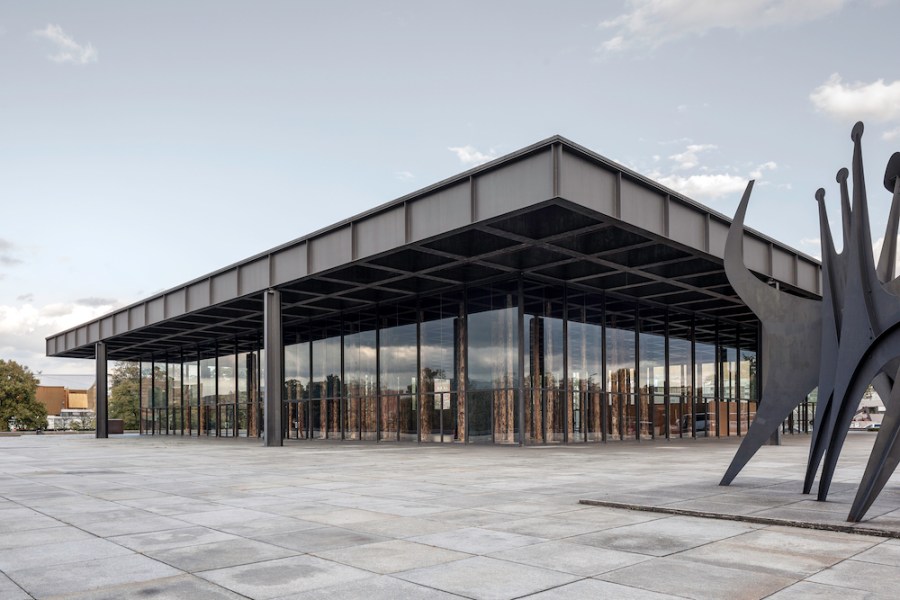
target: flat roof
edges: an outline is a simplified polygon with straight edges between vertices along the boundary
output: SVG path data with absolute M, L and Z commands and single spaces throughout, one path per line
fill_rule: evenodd
M 565 282 L 736 321 L 750 321 L 754 317 L 730 287 L 721 264 L 730 218 L 562 137 L 555 136 L 324 228 L 45 339 L 48 356 L 93 358 L 95 342 L 106 341 L 110 360 L 131 360 L 196 353 L 216 340 L 230 339 L 253 346 L 262 327 L 262 291 L 272 288 L 283 290 L 285 323 L 297 323 L 369 306 L 503 278 L 521 271 L 549 282 Z M 784 290 L 810 297 L 821 295 L 819 261 L 746 227 L 743 241 L 747 266 L 762 278 L 778 280 Z

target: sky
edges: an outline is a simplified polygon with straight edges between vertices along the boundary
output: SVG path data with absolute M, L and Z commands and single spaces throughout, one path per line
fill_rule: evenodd
M 756 180 L 746 224 L 811 256 L 820 256 L 815 190 L 823 186 L 833 223 L 839 222 L 836 170 L 851 163 L 850 129 L 858 119 L 866 123 L 863 145 L 874 238 L 881 238 L 891 196 L 882 185 L 885 165 L 900 145 L 900 0 L 749 0 L 715 3 L 704 0 L 533 1 L 529 0 L 433 2 L 158 0 L 152 2 L 0 0 L 0 355 L 44 374 L 92 373 L 93 361 L 44 357 L 46 337 L 311 232 L 558 133 L 729 216 L 749 179 Z

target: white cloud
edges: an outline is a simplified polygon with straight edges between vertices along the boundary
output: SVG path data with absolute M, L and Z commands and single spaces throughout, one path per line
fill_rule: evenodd
M 882 133 L 882 139 L 886 141 L 890 141 L 896 139 L 900 136 L 900 127 L 898 127 L 893 129 L 886 131 Z
M 410 171 L 401 171 L 395 172 L 395 178 L 401 181 L 410 181 L 416 178 Z
M 900 118 L 900 80 L 887 84 L 881 78 L 870 84 L 859 82 L 845 84 L 839 74 L 833 73 L 825 83 L 814 90 L 809 97 L 816 109 L 829 115 L 844 120 L 859 120 L 892 121 Z
M 788 25 L 814 20 L 839 11 L 850 0 L 742 0 L 738 2 L 711 2 L 707 0 L 628 0 L 626 12 L 614 18 L 600 23 L 600 28 L 611 30 L 611 37 L 602 43 L 600 50 L 604 55 L 619 52 L 634 47 L 656 48 L 666 43 L 690 36 L 700 36 L 714 29 L 747 30 L 771 26 Z
M 86 45 L 79 44 L 70 36 L 64 32 L 59 25 L 48 24 L 44 29 L 33 31 L 34 35 L 45 38 L 55 45 L 57 52 L 48 56 L 51 61 L 59 63 L 69 63 L 81 65 L 97 62 L 98 58 L 98 52 L 89 41 Z
M 494 149 L 490 149 L 488 153 L 484 153 L 469 145 L 459 147 L 448 147 L 448 150 L 455 153 L 463 165 L 470 166 L 476 166 L 494 159 L 497 155 Z
M 751 171 L 750 176 L 753 179 L 759 179 L 763 177 L 763 172 L 767 170 L 771 171 L 777 169 L 777 164 L 773 161 L 768 161 L 757 166 L 755 170 Z
M 710 144 L 691 144 L 686 147 L 684 152 L 673 154 L 668 157 L 677 163 L 677 169 L 682 170 L 695 168 L 699 163 L 699 159 L 698 154 L 708 150 L 716 149 L 717 146 Z
M 762 162 L 745 175 L 743 169 L 731 167 L 712 167 L 702 164 L 702 153 L 718 148 L 713 144 L 699 144 L 689 143 L 684 147 L 684 151 L 667 156 L 672 163 L 666 168 L 655 167 L 649 176 L 656 181 L 689 197 L 697 199 L 714 200 L 743 191 L 749 179 L 760 180 L 765 172 L 777 170 L 777 164 L 773 161 Z M 654 156 L 654 162 L 659 163 Z
M 45 338 L 96 318 L 113 310 L 119 304 L 109 299 L 110 304 L 90 306 L 79 303 L 57 303 L 40 306 L 35 305 L 30 300 L 21 305 L 0 305 L 0 356 L 6 359 L 12 359 L 28 366 L 35 371 L 45 369 L 50 365 L 58 371 L 59 359 L 50 359 L 45 356 Z M 68 368 L 70 372 L 78 368 L 79 364 L 90 365 L 94 364 L 87 361 L 74 361 Z
M 656 178 L 659 183 L 692 198 L 699 199 L 717 199 L 727 195 L 743 192 L 749 180 L 744 176 L 724 174 L 696 174 L 688 176 L 674 174 Z

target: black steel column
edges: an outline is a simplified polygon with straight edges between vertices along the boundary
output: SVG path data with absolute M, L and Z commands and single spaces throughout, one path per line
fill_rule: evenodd
M 635 320 L 634 357 L 635 374 L 634 381 L 634 393 L 635 437 L 637 441 L 641 441 L 641 423 L 642 419 L 641 402 L 641 392 L 640 385 L 641 379 L 640 340 L 641 313 L 639 303 L 635 302 L 634 309 Z
M 518 285 L 517 289 L 518 299 L 517 321 L 518 337 L 518 369 L 517 402 L 516 409 L 518 416 L 519 432 L 519 445 L 523 447 L 526 443 L 526 423 L 525 400 L 525 344 L 524 311 L 524 298 L 523 279 L 521 274 L 518 279 Z
M 696 318 L 692 315 L 691 322 L 691 391 L 690 397 L 691 409 L 690 419 L 691 425 L 691 436 L 696 440 L 696 381 L 697 377 L 696 368 Z M 708 434 L 708 421 L 706 424 Z M 702 386 L 702 378 L 701 383 Z
M 108 438 L 108 390 L 107 367 L 107 348 L 105 342 L 96 342 L 95 347 L 96 391 L 96 438 Z
M 421 354 L 421 336 L 422 312 L 420 299 L 417 299 L 416 314 L 416 367 L 415 390 L 411 401 L 415 403 L 415 408 L 414 412 L 416 420 L 417 442 L 422 443 L 422 432 L 421 425 L 425 403 L 422 400 L 422 377 Z
M 571 386 L 570 384 L 568 360 L 569 352 L 568 325 L 568 286 L 564 284 L 563 295 L 562 329 L 563 341 L 563 387 L 564 391 L 562 416 L 563 418 L 563 443 L 569 443 L 569 417 L 570 411 L 575 407 L 570 407 Z
M 735 392 L 737 407 L 736 411 L 737 415 L 736 429 L 736 433 L 739 438 L 742 435 L 741 420 L 742 385 L 741 376 L 741 324 L 736 324 L 736 339 L 735 343 L 736 349 L 736 362 L 735 385 Z
M 377 444 L 381 441 L 381 417 L 382 401 L 381 378 L 381 353 L 380 332 L 382 327 L 380 307 L 376 306 L 376 328 L 375 332 L 376 340 L 376 375 L 375 379 L 376 393 L 376 415 L 375 419 L 376 439 Z
M 714 396 L 715 410 L 715 436 L 720 438 L 721 408 L 721 401 L 723 388 L 724 384 L 722 375 L 725 361 L 722 360 L 722 350 L 720 342 L 719 327 L 719 320 L 716 318 L 714 329 L 715 362 L 714 381 L 714 386 L 715 392 Z M 707 435 L 709 435 L 710 427 L 709 420 L 707 414 Z
M 664 346 L 664 368 L 665 372 L 664 387 L 664 401 L 665 439 L 669 440 L 671 436 L 671 420 L 671 406 L 670 365 L 670 334 L 669 311 L 666 307 L 665 314 L 665 326 L 664 333 L 665 337 Z
M 283 446 L 282 415 L 282 401 L 283 381 L 284 377 L 281 302 L 281 292 L 275 289 L 269 289 L 264 294 L 264 349 L 266 361 L 264 411 L 265 429 L 264 427 L 263 445 L 267 447 Z
M 345 369 L 345 331 L 346 327 L 345 316 L 342 312 L 340 319 L 340 380 L 338 384 L 339 396 L 338 405 L 339 403 L 339 425 L 341 440 L 346 440 L 346 426 L 349 422 L 348 408 L 349 400 L 346 396 L 345 389 L 346 378 Z
M 601 309 L 601 371 L 600 375 L 601 397 L 602 401 L 600 406 L 601 418 L 601 439 L 604 443 L 608 441 L 607 423 L 609 419 L 609 400 L 607 384 L 607 345 L 606 332 L 607 328 L 606 319 L 606 298 L 604 293 L 602 298 Z

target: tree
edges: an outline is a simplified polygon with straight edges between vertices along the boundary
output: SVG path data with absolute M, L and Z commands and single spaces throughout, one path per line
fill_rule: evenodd
M 0 430 L 8 430 L 10 418 L 15 418 L 17 429 L 35 429 L 47 427 L 47 418 L 46 408 L 36 400 L 38 381 L 28 368 L 19 364 L 13 360 L 7 361 L 0 359 Z
M 118 362 L 111 372 L 111 385 L 109 397 L 108 412 L 110 418 L 123 420 L 125 429 L 138 429 L 140 414 L 140 396 L 139 392 L 141 375 L 139 363 Z

